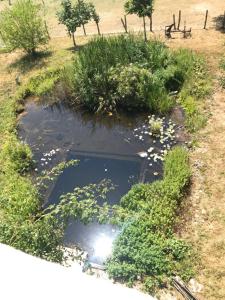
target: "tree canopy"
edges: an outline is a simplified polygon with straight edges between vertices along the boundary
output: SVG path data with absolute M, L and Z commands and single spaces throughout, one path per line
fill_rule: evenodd
M 147 17 L 151 18 L 153 10 L 153 8 L 154 0 L 127 0 L 127 2 L 125 2 L 124 9 L 125 7 L 125 12 L 128 14 L 135 14 L 139 16 L 137 17 L 142 17 L 143 19 L 144 33 L 145 41 L 147 40 L 146 27 L 145 17 Z
M 75 37 L 74 35 L 76 31 L 79 27 L 83 26 L 85 34 L 86 34 L 84 26 L 86 24 L 91 20 L 93 19 L 98 25 L 100 18 L 95 9 L 94 5 L 91 3 L 85 2 L 82 0 L 78 0 L 75 5 L 72 4 L 70 0 L 63 0 L 61 4 L 62 7 L 60 11 L 57 13 L 58 17 L 60 23 L 65 25 L 69 34 L 69 35 L 73 37 L 74 46 L 76 46 Z
M 146 17 L 146 16 L 150 17 L 153 11 L 153 8 L 154 0 L 128 0 L 125 4 L 125 10 L 127 14 L 136 14 L 140 17 Z

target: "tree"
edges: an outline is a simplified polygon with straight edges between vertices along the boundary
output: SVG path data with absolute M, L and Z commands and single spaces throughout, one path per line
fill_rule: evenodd
M 145 18 L 147 17 L 151 18 L 153 10 L 153 4 L 154 0 L 129 0 L 125 3 L 124 7 L 127 14 L 134 14 L 138 15 L 138 17 L 143 18 L 144 32 L 145 42 L 147 39 L 146 29 L 146 25 Z
M 100 31 L 99 25 L 100 19 L 100 17 L 96 11 L 95 7 L 93 3 L 89 3 L 89 8 L 91 13 L 91 17 L 96 24 L 99 36 L 101 34 Z
M 41 10 L 41 6 L 37 4 L 34 4 L 32 0 L 20 0 L 14 4 L 12 8 L 7 8 L 0 13 L 0 35 L 7 48 L 12 51 L 16 49 L 22 49 L 29 54 L 35 55 L 37 49 L 40 45 L 44 45 L 48 43 L 49 38 L 46 26 L 40 14 Z
M 62 5 L 62 9 L 57 14 L 60 23 L 65 25 L 67 28 L 68 33 L 73 39 L 74 46 L 76 46 L 75 35 L 75 33 L 78 27 L 83 26 L 84 32 L 86 35 L 85 27 L 84 29 L 84 24 L 88 23 L 88 22 L 91 18 L 90 12 L 87 5 L 85 4 L 83 0 L 80 0 L 74 5 L 73 6 L 70 0 L 63 0 L 61 4 Z
M 84 33 L 86 36 L 85 24 L 86 24 L 92 19 L 94 20 L 97 26 L 98 32 L 100 36 L 100 32 L 99 25 L 100 18 L 95 9 L 94 5 L 91 3 L 87 3 L 82 0 L 78 0 L 76 4 L 72 6 L 71 0 L 63 0 L 61 4 L 62 5 L 62 9 L 57 14 L 60 23 L 66 25 L 69 36 L 72 36 L 73 40 L 74 46 L 76 46 L 75 35 L 76 30 L 81 26 L 83 27 Z

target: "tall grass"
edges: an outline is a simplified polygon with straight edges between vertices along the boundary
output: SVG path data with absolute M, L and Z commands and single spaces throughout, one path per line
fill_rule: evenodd
M 72 68 L 70 67 L 65 77 L 67 85 L 71 87 L 72 101 L 73 104 L 80 103 L 92 110 L 112 110 L 122 106 L 128 109 L 148 109 L 155 112 L 164 112 L 169 110 L 173 104 L 169 95 L 170 90 L 180 89 L 185 79 L 185 71 L 182 70 L 174 58 L 173 53 L 161 42 L 157 40 L 152 40 L 146 43 L 141 37 L 130 35 L 121 35 L 113 37 L 100 37 L 93 40 L 90 43 L 80 50 L 74 60 Z

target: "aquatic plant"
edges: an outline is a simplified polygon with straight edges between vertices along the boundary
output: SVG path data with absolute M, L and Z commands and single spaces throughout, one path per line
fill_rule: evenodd
M 166 47 L 162 42 L 155 40 L 151 40 L 146 43 L 140 36 L 128 35 L 121 35 L 113 37 L 101 37 L 94 39 L 79 51 L 75 57 L 72 68 L 68 66 L 68 74 L 65 74 L 65 86 L 71 88 L 70 93 L 71 93 L 70 102 L 75 105 L 78 103 L 83 105 L 94 111 L 111 111 L 122 107 L 127 110 L 147 109 L 152 112 L 155 111 L 164 113 L 169 111 L 174 104 L 174 100 L 168 93 L 175 88 L 180 89 L 185 79 L 185 70 L 182 71 L 178 62 L 174 57 L 173 52 Z
M 160 119 L 155 119 L 154 116 L 151 118 L 149 118 L 150 132 L 153 134 L 151 135 L 159 136 L 162 129 L 162 120 Z

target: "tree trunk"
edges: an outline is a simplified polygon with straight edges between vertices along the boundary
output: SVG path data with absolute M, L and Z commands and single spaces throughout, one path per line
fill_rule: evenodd
M 96 22 L 97 29 L 98 31 L 98 35 L 102 35 L 101 34 L 99 26 L 99 22 Z
M 74 47 L 78 46 L 76 44 L 75 38 L 75 34 L 76 33 L 72 32 L 72 36 Z
M 147 40 L 146 26 L 145 17 L 143 17 L 143 21 L 144 33 L 144 38 L 146 42 Z
M 86 30 L 84 24 L 82 24 L 84 34 L 86 37 L 87 33 L 86 35 Z

